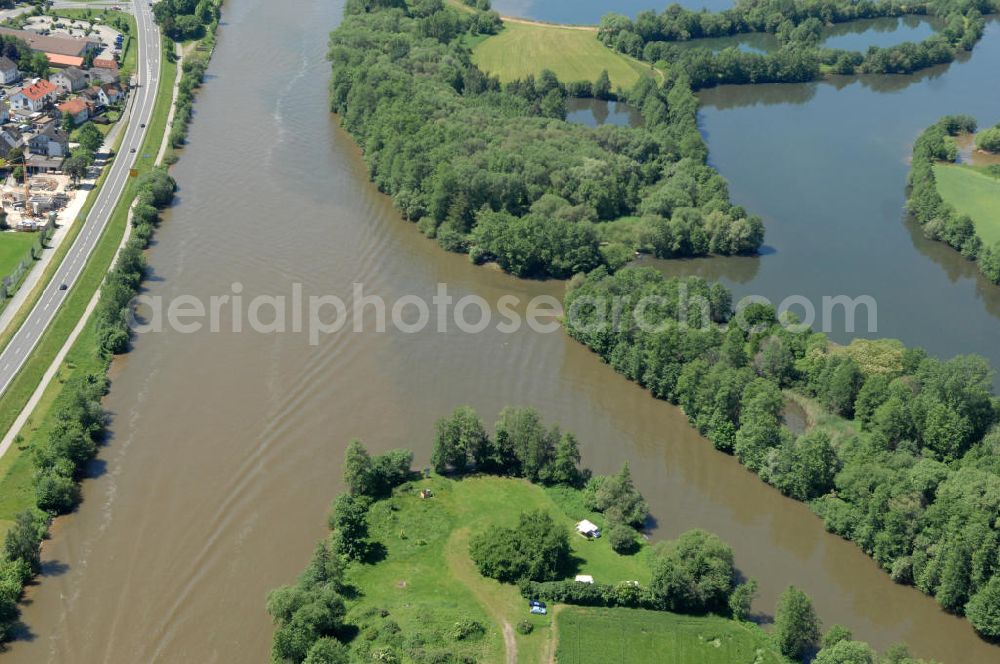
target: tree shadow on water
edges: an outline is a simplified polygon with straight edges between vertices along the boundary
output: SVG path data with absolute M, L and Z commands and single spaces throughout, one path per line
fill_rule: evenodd
M 67 563 L 57 560 L 48 560 L 46 561 L 42 561 L 40 578 L 53 577 L 61 576 L 69 571 L 70 567 Z

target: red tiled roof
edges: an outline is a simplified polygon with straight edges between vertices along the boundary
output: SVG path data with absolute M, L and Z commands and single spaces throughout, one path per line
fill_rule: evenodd
M 67 113 L 74 116 L 86 110 L 87 106 L 83 99 L 75 98 L 58 105 L 58 110 L 63 113 Z
M 21 93 L 30 99 L 36 101 L 49 94 L 56 92 L 57 88 L 49 81 L 44 79 L 32 85 L 22 88 Z
M 93 60 L 93 67 L 115 70 L 117 70 L 118 66 L 117 62 L 113 59 L 102 58 L 98 58 Z
M 71 66 L 80 67 L 83 65 L 84 61 L 83 57 L 64 55 L 46 52 L 50 65 L 59 66 Z

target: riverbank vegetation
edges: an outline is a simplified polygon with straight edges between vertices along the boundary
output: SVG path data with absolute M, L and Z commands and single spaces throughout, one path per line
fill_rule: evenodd
M 541 75 L 544 70 L 552 70 L 561 81 L 596 81 L 605 70 L 613 87 L 628 91 L 642 76 L 656 76 L 651 68 L 608 48 L 597 39 L 596 31 L 547 25 L 534 25 L 506 22 L 498 34 L 482 41 L 473 48 L 472 60 L 482 71 L 496 76 L 504 83 Z
M 477 68 L 463 39 L 475 27 L 469 15 L 435 0 L 408 4 L 349 1 L 343 23 L 331 34 L 331 106 L 363 149 L 373 183 L 392 197 L 400 212 L 447 250 L 467 252 L 475 262 L 493 261 L 517 276 L 564 277 L 601 265 L 620 266 L 639 249 L 665 257 L 752 253 L 763 243 L 763 223 L 730 203 L 725 181 L 706 163 L 707 149 L 697 127 L 697 102 L 684 76 L 666 76 L 663 84 L 642 77 L 627 98 L 644 115 L 644 128 L 602 127 L 594 129 L 565 122 L 565 99 L 576 84 L 563 82 L 551 71 L 504 84 Z M 607 76 L 599 76 L 587 89 L 607 90 Z
M 970 167 L 955 165 L 958 149 L 953 136 L 976 131 L 976 120 L 966 116 L 946 116 L 924 131 L 914 144 L 907 205 L 909 212 L 920 225 L 927 237 L 947 243 L 971 260 L 977 260 L 981 271 L 991 282 L 1000 284 L 1000 223 L 996 212 L 1000 203 L 1000 182 L 985 168 L 982 173 Z
M 128 351 L 131 332 L 129 302 L 137 292 L 145 274 L 145 251 L 159 222 L 160 211 L 172 203 L 175 185 L 166 170 L 153 162 L 167 131 L 167 114 L 171 105 L 173 77 L 164 74 L 177 71 L 171 60 L 164 57 L 156 107 L 136 166 L 139 176 L 130 181 L 109 222 L 109 230 L 88 263 L 84 273 L 33 356 L 38 358 L 35 385 L 82 314 L 93 293 L 100 287 L 100 297 L 93 315 L 69 352 L 56 380 L 49 386 L 26 429 L 27 436 L 20 438 L 0 463 L 5 473 L 0 482 L 0 517 L 7 519 L 17 510 L 6 540 L 28 541 L 23 533 L 31 522 L 38 533 L 33 554 L 21 553 L 21 558 L 39 559 L 38 548 L 52 517 L 72 511 L 80 501 L 80 484 L 104 436 L 107 419 L 100 402 L 108 388 L 107 373 L 114 355 Z M 5 558 L 0 559 L 0 634 L 8 639 L 17 623 L 17 605 L 23 586 L 40 571 L 40 564 L 19 564 L 7 546 Z M 113 261 L 131 209 L 131 236 Z M 205 27 L 208 36 L 215 33 L 217 19 Z M 58 328 L 63 336 L 52 336 Z M 51 352 L 40 353 L 51 345 Z M 12 397 L 9 389 L 4 401 Z M 18 577 L 12 570 L 24 572 Z
M 952 62 L 960 52 L 971 50 L 981 37 L 986 24 L 983 15 L 1000 11 L 996 0 L 927 0 L 915 3 L 889 1 L 860 3 L 843 0 L 826 0 L 822 2 L 780 2 L 776 0 L 750 0 L 718 13 L 692 11 L 675 4 L 658 14 L 651 11 L 642 12 L 633 20 L 619 14 L 608 14 L 602 18 L 598 34 L 603 43 L 623 53 L 653 63 L 669 63 L 687 75 L 695 89 L 724 84 L 812 81 L 824 74 L 887 74 L 910 73 L 930 66 Z M 870 18 L 897 17 L 906 15 L 927 15 L 940 18 L 945 26 L 940 32 L 919 43 L 908 42 L 883 48 L 873 47 L 862 53 L 821 47 L 824 26 Z M 752 53 L 730 48 L 715 52 L 707 48 L 690 48 L 686 41 L 749 33 L 768 33 L 777 39 L 779 48 L 769 53 Z
M 566 299 L 569 334 L 595 351 L 616 370 L 650 390 L 654 396 L 681 406 L 693 425 L 719 449 L 736 456 L 742 464 L 787 495 L 809 503 L 831 531 L 855 542 L 898 582 L 910 584 L 935 597 L 944 610 L 967 615 L 980 634 L 995 638 L 997 621 L 973 611 L 995 592 L 1000 565 L 1000 530 L 992 517 L 1000 508 L 1000 426 L 1000 402 L 992 395 L 992 371 L 982 358 L 966 355 L 945 361 L 895 343 L 869 342 L 842 347 L 831 344 L 824 335 L 779 323 L 773 307 L 753 303 L 733 319 L 727 294 L 697 278 L 668 279 L 654 270 L 629 268 L 610 275 L 603 267 L 574 281 Z M 816 426 L 796 437 L 783 426 L 784 390 L 794 390 L 844 422 L 838 426 Z M 655 305 L 644 309 L 644 325 L 603 321 L 597 302 L 619 302 L 620 311 L 631 312 L 642 298 L 654 298 Z

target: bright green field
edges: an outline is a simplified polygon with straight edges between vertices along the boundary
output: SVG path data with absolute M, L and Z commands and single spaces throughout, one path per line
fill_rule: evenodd
M 630 88 L 644 75 L 651 75 L 651 69 L 603 46 L 598 40 L 594 31 L 550 26 L 538 26 L 507 22 L 502 32 L 481 42 L 473 49 L 473 61 L 486 72 L 497 75 L 504 82 L 526 77 L 530 74 L 538 75 L 543 69 L 550 69 L 564 82 L 583 80 L 595 81 L 603 70 L 607 69 L 613 87 Z
M 555 658 L 558 664 L 782 664 L 788 661 L 777 652 L 764 633 L 755 626 L 715 617 L 697 617 L 633 609 L 566 607 L 557 616 L 558 644 Z
M 961 214 L 967 214 L 972 218 L 978 234 L 986 246 L 991 246 L 1000 241 L 1000 180 L 990 177 L 971 168 L 957 165 L 938 164 L 933 168 L 939 192 L 943 199 L 950 204 Z
M 469 537 L 493 525 L 514 526 L 523 511 L 544 509 L 568 532 L 579 572 L 592 574 L 598 581 L 610 583 L 633 579 L 648 584 L 647 546 L 634 556 L 620 556 L 612 551 L 606 539 L 588 541 L 574 533 L 575 513 L 575 503 L 562 492 L 546 490 L 523 480 L 493 477 L 479 477 L 453 480 L 435 476 L 400 487 L 391 498 L 374 504 L 369 517 L 372 537 L 386 546 L 386 558 L 374 565 L 351 566 L 349 579 L 361 592 L 360 601 L 350 607 L 349 621 L 378 628 L 383 619 L 372 613 L 385 609 L 406 635 L 419 635 L 427 644 L 428 651 L 438 648 L 468 655 L 482 662 L 503 662 L 505 649 L 502 633 L 503 625 L 515 626 L 520 620 L 530 620 L 536 629 L 529 635 L 514 634 L 519 662 L 547 662 L 552 646 L 551 616 L 529 615 L 527 603 L 516 587 L 481 577 L 468 554 Z M 488 626 L 485 637 L 460 643 L 448 638 L 449 629 L 461 618 L 473 618 Z M 419 498 L 419 489 L 431 487 L 435 497 L 426 500 Z
M 37 240 L 39 236 L 35 233 L 3 232 L 0 236 L 0 278 L 10 274 L 15 268 L 28 254 L 30 248 Z

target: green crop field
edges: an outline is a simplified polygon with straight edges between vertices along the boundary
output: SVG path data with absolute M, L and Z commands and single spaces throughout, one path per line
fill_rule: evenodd
M 621 609 L 566 607 L 557 616 L 558 643 L 555 661 L 560 664 L 784 664 L 788 661 L 780 655 L 763 632 L 755 626 L 712 616 L 700 617 L 634 609 Z
M 1000 241 L 1000 180 L 979 172 L 973 168 L 957 165 L 938 164 L 933 168 L 939 192 L 943 199 L 950 204 L 961 214 L 967 214 L 972 218 L 978 234 L 986 246 L 991 246 Z
M 504 82 L 526 77 L 530 74 L 538 75 L 543 69 L 550 69 L 564 82 L 583 80 L 593 81 L 606 69 L 614 88 L 630 89 L 643 76 L 654 75 L 649 65 L 643 65 L 609 49 L 599 42 L 594 31 L 553 26 L 544 26 L 505 22 L 503 31 L 479 43 L 473 50 L 473 61 L 484 71 L 498 76 Z
M 0 277 L 9 275 L 23 259 L 27 258 L 30 247 L 38 240 L 38 235 L 34 233 L 2 232 L 0 236 Z

